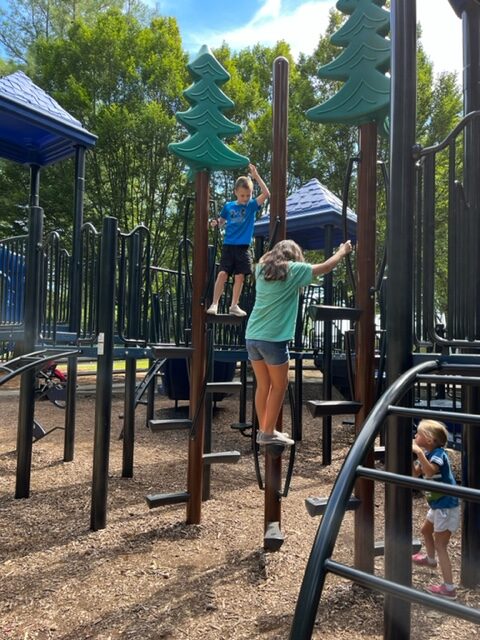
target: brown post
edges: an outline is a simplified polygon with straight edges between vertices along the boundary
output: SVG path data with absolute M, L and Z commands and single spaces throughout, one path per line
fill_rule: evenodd
M 195 206 L 193 264 L 192 319 L 192 343 L 193 351 L 191 363 L 190 394 L 190 419 L 196 418 L 193 433 L 189 440 L 187 489 L 189 494 L 189 499 L 187 505 L 187 524 L 199 524 L 201 519 L 203 454 L 205 422 L 205 400 L 203 391 L 206 379 L 206 344 L 204 295 L 207 277 L 208 245 L 209 178 L 209 172 L 201 171 L 196 174 L 195 183 L 196 200 Z
M 272 237 L 279 219 L 279 227 L 275 230 L 276 241 L 286 239 L 286 192 L 288 149 L 288 77 L 289 69 L 288 60 L 283 57 L 279 57 L 274 60 L 273 79 L 273 143 L 271 189 L 270 214 L 270 237 Z M 282 463 L 281 455 L 275 455 L 268 451 L 267 446 L 265 457 L 265 497 L 264 520 L 265 533 L 271 523 L 278 523 L 278 529 L 281 525 L 281 500 L 280 496 Z M 282 412 L 280 412 L 276 428 L 282 431 Z M 268 541 L 266 540 L 265 545 L 268 549 Z M 279 547 L 277 542 L 275 548 Z
M 375 123 L 363 124 L 359 129 L 360 146 L 360 157 L 358 183 L 357 236 L 356 258 L 357 262 L 357 305 L 362 311 L 356 325 L 355 366 L 355 400 L 361 403 L 362 407 L 355 418 L 355 432 L 359 433 L 367 416 L 374 404 L 375 340 L 375 300 L 374 296 L 375 278 L 376 203 L 377 127 Z M 356 481 L 355 494 L 361 501 L 359 508 L 355 511 L 355 547 L 354 564 L 357 569 L 373 573 L 374 567 L 374 489 L 372 480 L 360 479 Z M 373 466 L 373 450 L 365 462 L 366 466 Z

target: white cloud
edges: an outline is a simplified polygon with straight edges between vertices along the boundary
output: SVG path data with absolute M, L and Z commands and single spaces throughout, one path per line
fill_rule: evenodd
M 188 35 L 194 42 L 194 47 L 207 43 L 212 47 L 220 46 L 223 41 L 227 42 L 234 50 L 243 48 L 259 42 L 267 46 L 272 46 L 279 40 L 284 40 L 289 43 L 294 57 L 298 57 L 299 53 L 311 54 L 317 45 L 320 37 L 327 30 L 329 10 L 336 6 L 336 0 L 309 0 L 305 2 L 298 1 L 297 6 L 289 10 L 284 9 L 286 3 L 281 0 L 264 0 L 263 4 L 248 23 L 232 30 L 219 32 L 211 29 Z M 461 79 L 462 61 L 462 32 L 461 21 L 456 15 L 447 0 L 417 0 L 417 19 L 422 25 L 422 43 L 427 54 L 433 63 L 435 74 L 444 71 L 458 71 Z
M 267 0 L 248 23 L 238 28 L 218 33 L 210 30 L 196 35 L 195 40 L 198 45 L 208 42 L 211 47 L 217 47 L 225 40 L 233 49 L 242 48 L 260 42 L 267 46 L 272 46 L 279 40 L 284 40 L 289 43 L 294 57 L 297 57 L 299 53 L 312 53 L 318 43 L 320 36 L 324 33 L 328 23 L 328 17 L 329 11 L 335 3 L 333 2 L 317 1 L 312 0 L 304 3 L 289 13 L 281 13 L 281 0 Z
M 455 13 L 447 0 L 417 0 L 417 21 L 421 23 L 422 29 L 422 43 L 427 54 L 433 63 L 435 74 L 444 71 L 456 71 L 461 74 L 463 66 L 462 39 L 462 23 Z

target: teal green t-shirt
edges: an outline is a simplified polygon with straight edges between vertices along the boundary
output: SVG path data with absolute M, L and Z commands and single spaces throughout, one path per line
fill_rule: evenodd
M 313 281 L 312 264 L 297 262 L 290 262 L 286 280 L 267 281 L 262 277 L 261 265 L 256 265 L 256 297 L 253 310 L 249 318 L 245 335 L 246 339 L 273 341 L 290 341 L 294 336 L 298 307 L 300 288 L 308 285 Z

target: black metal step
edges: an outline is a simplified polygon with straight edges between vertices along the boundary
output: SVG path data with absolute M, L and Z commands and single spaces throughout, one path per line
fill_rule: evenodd
M 207 382 L 206 387 L 206 393 L 233 393 L 241 390 L 242 386 L 242 383 L 238 381 L 233 381 L 229 382 Z
M 236 316 L 232 314 L 220 314 L 214 315 L 210 314 L 206 314 L 206 322 L 210 324 L 240 324 L 247 319 L 247 316 L 242 317 Z
M 384 555 L 384 541 L 380 541 L 375 543 L 374 548 L 374 555 L 377 557 Z M 412 555 L 420 551 L 422 547 L 422 542 L 418 539 L 412 539 Z
M 268 523 L 264 537 L 264 549 L 271 551 L 275 551 L 279 550 L 282 545 L 284 541 L 284 535 L 281 531 L 279 521 Z
M 175 430 L 190 429 L 192 425 L 192 419 L 153 419 L 148 421 L 148 425 L 151 431 L 154 432 L 166 431 Z
M 203 454 L 203 464 L 209 465 L 214 464 L 228 464 L 237 463 L 241 457 L 241 452 L 234 450 L 232 451 L 206 453 Z
M 308 308 L 308 313 L 313 321 L 319 321 L 349 320 L 353 321 L 358 320 L 363 310 L 357 308 L 323 305 L 310 305 Z
M 168 505 L 185 503 L 189 500 L 190 494 L 187 492 L 180 492 L 176 493 L 154 494 L 146 495 L 146 500 L 147 504 L 150 509 L 162 506 Z
M 237 423 L 233 423 L 230 425 L 231 429 L 237 430 L 240 431 L 244 431 L 253 428 L 253 424 L 249 422 L 245 423 L 239 422 Z
M 328 501 L 329 497 L 310 497 L 305 500 L 305 505 L 309 515 L 313 517 L 323 515 L 325 511 Z M 351 496 L 347 504 L 346 511 L 352 510 L 356 510 L 359 506 L 361 502 L 359 499 L 354 496 Z
M 150 348 L 156 360 L 168 358 L 169 359 L 182 359 L 191 357 L 194 348 L 182 345 L 178 346 L 174 344 L 156 344 L 154 345 L 150 345 Z
M 313 400 L 306 403 L 313 418 L 324 416 L 355 414 L 359 411 L 362 405 L 361 403 L 352 401 L 324 400 Z
M 383 462 L 385 459 L 385 446 L 376 446 L 374 449 L 374 460 Z

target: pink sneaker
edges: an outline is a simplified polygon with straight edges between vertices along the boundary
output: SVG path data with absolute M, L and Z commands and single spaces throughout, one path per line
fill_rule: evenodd
M 436 585 L 433 584 L 426 587 L 424 590 L 431 594 L 452 600 L 455 600 L 457 597 L 456 588 L 449 590 L 444 584 Z
M 437 567 L 437 562 L 435 561 L 433 562 L 429 561 L 429 560 L 426 554 L 419 552 L 413 555 L 412 556 L 412 561 L 415 565 L 422 566 L 427 566 L 433 568 Z

